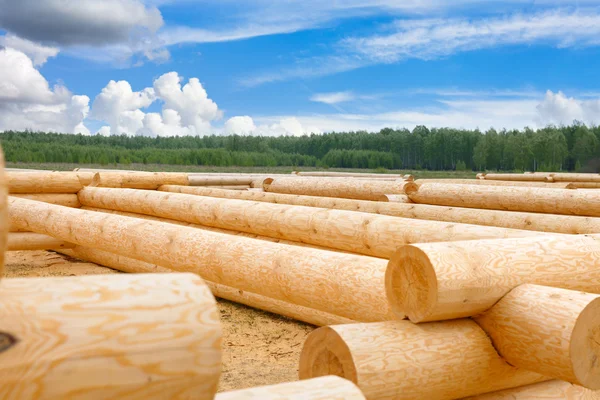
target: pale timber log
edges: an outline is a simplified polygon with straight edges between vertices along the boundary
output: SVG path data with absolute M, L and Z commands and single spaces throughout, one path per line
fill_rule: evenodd
M 568 382 L 557 380 L 542 382 L 511 389 L 502 390 L 486 394 L 469 397 L 463 400 L 600 400 L 600 391 L 586 389 L 580 386 L 574 385 Z
M 7 172 L 7 178 L 9 193 L 27 194 L 40 193 L 76 193 L 84 186 L 85 182 L 81 182 L 77 172 L 50 172 L 28 173 L 21 173 Z
M 74 247 L 74 245 L 59 239 L 54 238 L 48 235 L 31 232 L 12 232 L 8 234 L 7 251 L 45 250 L 54 250 L 70 248 Z
M 156 190 L 159 186 L 164 184 L 183 185 L 189 185 L 188 173 L 169 173 L 133 172 L 129 173 L 109 172 L 100 172 L 95 174 L 90 185 L 97 187 L 133 188 L 138 189 L 145 189 Z
M 204 281 L 211 290 L 214 296 L 259 309 L 318 326 L 354 323 L 352 320 L 328 313 L 259 295 L 208 281 Z M 98 264 L 127 273 L 166 273 L 174 271 L 167 268 L 111 253 L 96 249 L 78 246 L 71 249 L 59 250 L 59 252 L 79 259 Z
M 224 175 L 220 176 L 207 176 L 189 175 L 189 186 L 231 186 L 244 185 L 247 187 L 255 180 L 251 177 L 232 176 L 230 177 Z
M 281 384 L 257 387 L 252 388 L 219 393 L 214 400 L 244 400 L 248 399 L 265 400 L 365 400 L 364 396 L 358 387 L 348 380 L 335 376 L 327 376 L 303 381 L 281 383 Z
M 387 261 L 375 258 L 288 245 L 200 230 L 195 228 L 64 207 L 22 199 L 9 197 L 10 219 L 17 226 L 65 240 L 78 245 L 92 247 L 159 265 L 173 270 L 197 273 L 206 280 L 276 299 L 315 309 L 358 321 L 377 321 L 390 319 L 392 315 L 385 296 L 384 279 Z
M 596 189 L 600 188 L 600 182 L 573 182 L 569 183 L 569 185 L 575 188 L 582 189 Z
M 220 189 L 231 190 L 245 190 L 250 189 L 250 186 L 248 185 L 234 185 L 230 186 L 224 185 L 226 186 L 205 186 L 203 187 L 210 188 Z
M 324 247 L 382 258 L 389 258 L 401 244 L 439 241 L 443 242 L 484 238 L 527 237 L 539 235 L 530 231 L 411 219 L 327 209 L 229 199 L 221 199 L 163 192 L 88 187 L 78 193 L 80 201 L 85 206 L 145 214 L 234 231 L 238 231 Z
M 597 362 L 600 358 L 600 295 L 557 288 L 528 284 L 513 289 L 489 310 L 474 319 L 490 337 L 498 353 L 511 365 L 539 373 L 549 377 L 566 381 L 594 390 L 600 389 L 600 366 Z
M 546 178 L 552 182 L 591 182 L 600 183 L 600 174 L 596 173 L 555 173 L 550 176 Z
M 0 146 L 0 281 L 4 274 L 4 260 L 7 243 L 7 239 L 10 222 L 8 214 L 8 189 L 5 169 L 4 154 Z
M 380 201 L 384 201 L 398 203 L 413 203 L 407 195 L 401 195 L 395 194 L 393 195 L 384 195 L 380 200 Z
M 390 261 L 386 275 L 386 292 L 392 308 L 400 316 L 406 315 L 414 322 L 432 321 L 458 318 L 476 315 L 489 309 L 513 288 L 524 283 L 530 283 L 595 293 L 600 293 L 600 235 L 567 235 L 512 239 L 486 240 L 443 243 L 427 243 L 402 246 Z
M 260 201 L 264 202 L 346 210 L 408 218 L 438 221 L 452 222 L 545 232 L 573 234 L 600 233 L 600 218 L 520 212 L 509 212 L 497 210 L 486 210 L 417 204 L 403 204 L 345 199 L 281 194 L 261 192 L 236 192 L 225 190 L 180 186 L 165 185 L 160 187 L 158 191 L 189 194 L 220 198 Z
M 499 173 L 489 173 L 483 175 L 483 179 L 490 180 L 511 181 L 509 180 L 518 181 L 535 181 L 544 182 L 548 176 L 552 176 L 554 173 L 543 173 L 529 174 L 525 174 L 505 173 L 507 174 Z
M 557 214 L 587 216 L 600 216 L 600 192 L 560 189 L 516 187 L 502 187 L 478 185 L 458 185 L 435 183 L 427 183 L 419 186 L 418 191 L 408 193 L 409 198 L 416 203 L 472 208 Z
M 474 179 L 419 179 L 414 182 L 418 184 L 434 183 L 455 184 L 477 185 L 500 186 L 538 187 L 566 189 L 574 189 L 578 187 L 575 184 L 567 182 L 558 182 L 554 183 L 550 182 L 541 182 L 519 181 L 504 181 L 496 180 Z
M 200 278 L 192 274 L 161 274 L 127 275 L 120 274 L 73 277 L 17 278 L 3 280 L 0 290 L 0 335 L 4 339 L 0 348 L 0 398 L 8 400 L 86 398 L 118 399 L 122 398 L 157 399 L 185 398 L 212 399 L 217 389 L 221 365 L 221 331 L 218 312 L 213 295 Z
M 389 178 L 402 179 L 407 175 L 397 174 L 387 174 L 365 173 L 337 172 L 332 171 L 328 172 L 318 171 L 311 172 L 295 171 L 291 173 L 299 176 L 310 177 L 339 177 L 376 178 Z
M 66 194 L 68 193 L 60 194 L 54 194 L 11 194 L 11 196 L 25 198 L 31 200 L 40 201 L 63 206 L 77 208 L 81 207 L 81 205 L 76 194 Z
M 354 382 L 362 391 L 368 399 L 452 399 L 529 384 L 549 379 L 536 373 L 512 367 L 499 356 L 485 332 L 471 319 L 458 320 L 415 325 L 408 321 L 393 321 L 378 323 L 342 325 L 318 328 L 307 337 L 300 356 L 299 374 L 300 380 L 326 375 L 338 375 Z
M 263 189 L 267 192 L 341 198 L 379 201 L 387 194 L 404 194 L 412 190 L 416 190 L 417 186 L 414 182 L 400 180 L 392 182 L 385 181 L 381 182 L 369 180 L 351 180 L 319 178 L 321 179 L 296 177 L 294 178 L 269 178 L 264 181 Z

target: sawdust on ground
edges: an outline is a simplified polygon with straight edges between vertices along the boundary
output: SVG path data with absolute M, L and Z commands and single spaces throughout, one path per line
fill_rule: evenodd
M 299 355 L 305 338 L 316 327 L 225 300 L 217 299 L 223 330 L 223 367 L 219 391 L 224 391 L 297 380 Z M 90 275 L 97 274 L 120 273 L 115 270 L 52 252 L 42 251 L 6 252 L 5 277 L 36 277 Z

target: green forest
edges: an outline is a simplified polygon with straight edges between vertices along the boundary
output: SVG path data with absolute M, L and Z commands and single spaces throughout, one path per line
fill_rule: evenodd
M 119 164 L 207 165 L 215 166 L 265 167 L 286 166 L 300 167 L 434 170 L 569 171 L 597 172 L 600 168 L 600 127 L 591 127 L 576 122 L 569 126 L 551 126 L 541 129 L 506 130 L 498 131 L 492 129 L 485 131 L 444 128 L 430 129 L 422 125 L 412 130 L 386 128 L 377 133 L 353 132 L 272 137 L 250 136 L 157 137 L 125 136 L 91 136 L 35 132 L 6 131 L 0 134 L 0 140 L 7 162 L 42 163 Z

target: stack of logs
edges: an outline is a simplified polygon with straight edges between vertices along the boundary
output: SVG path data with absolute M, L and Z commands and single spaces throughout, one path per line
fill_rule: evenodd
M 166 389 L 183 397 L 203 390 L 212 399 L 218 378 L 218 323 L 209 289 L 216 296 L 321 326 L 307 337 L 299 363 L 299 377 L 310 381 L 217 395 L 217 399 L 278 398 L 457 399 L 600 398 L 600 250 L 600 192 L 576 189 L 579 176 L 528 174 L 536 178 L 499 181 L 492 173 L 475 180 L 416 180 L 409 176 L 325 176 L 316 172 L 287 175 L 221 177 L 216 175 L 90 171 L 81 170 L 67 173 L 8 173 L 8 191 L 21 194 L 8 199 L 12 248 L 50 249 L 126 272 L 143 274 L 123 278 L 78 278 L 74 284 L 37 284 L 18 280 L 13 289 L 4 280 L 0 294 L 10 297 L 0 302 L 1 316 L 39 304 L 47 309 L 26 315 L 37 325 L 48 312 L 57 333 L 76 324 L 74 319 L 85 318 L 87 325 L 77 325 L 73 340 L 40 350 L 48 364 L 39 368 L 39 355 L 22 346 L 23 353 L 13 353 L 21 370 L 11 364 L 10 394 L 38 390 L 31 382 L 48 378 L 48 397 L 63 397 L 89 388 L 109 397 L 133 393 L 150 396 Z M 57 386 L 64 374 L 78 366 L 107 375 L 111 362 L 133 371 L 112 371 L 113 386 L 85 386 L 85 378 L 74 379 L 71 385 Z M 129 323 L 138 308 L 148 314 L 166 304 L 182 313 L 158 313 L 150 327 L 144 315 Z M 105 358 L 89 367 L 69 346 L 86 346 L 85 351 Z M 60 243 L 27 245 L 14 235 L 25 233 Z M 107 354 L 99 349 L 106 344 L 84 336 L 83 330 L 101 335 L 116 344 Z M 77 201 L 66 207 L 50 199 L 50 192 L 76 196 Z M 24 326 L 15 337 L 29 333 L 22 311 L 17 322 Z M 215 184 L 240 186 L 244 181 L 245 190 L 207 187 Z M 37 375 L 23 383 L 23 373 L 34 366 Z M 173 339 L 176 330 L 196 333 Z M 122 336 L 133 332 L 136 340 L 129 342 Z M 10 307 L 11 296 L 23 303 Z M 79 187 L 65 185 L 76 177 Z M 196 349 L 199 353 L 189 354 L 183 347 Z M 108 302 L 93 307 L 100 297 Z M 52 192 L 32 189 L 52 187 Z

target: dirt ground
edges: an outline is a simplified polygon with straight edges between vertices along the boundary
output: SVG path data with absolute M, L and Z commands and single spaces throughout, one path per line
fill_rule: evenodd
M 297 380 L 298 359 L 305 338 L 315 327 L 307 324 L 224 300 L 219 299 L 218 304 L 223 330 L 223 368 L 219 390 L 224 391 Z M 6 252 L 5 277 L 28 277 L 67 276 L 118 273 L 117 271 L 91 263 L 85 262 L 52 252 L 40 251 Z

